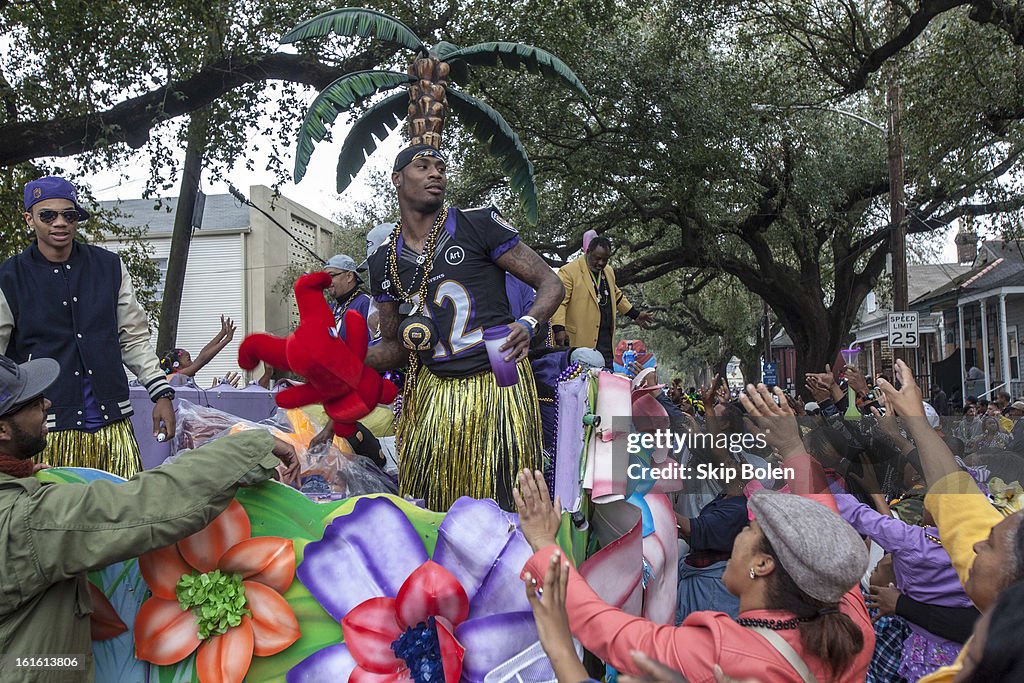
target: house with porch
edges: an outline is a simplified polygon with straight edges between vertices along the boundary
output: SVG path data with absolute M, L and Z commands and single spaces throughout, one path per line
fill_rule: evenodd
M 910 264 L 908 268 L 908 298 L 911 310 L 919 310 L 919 348 L 907 349 L 903 357 L 913 370 L 921 386 L 926 387 L 933 381 L 934 365 L 949 356 L 945 341 L 947 337 L 946 321 L 941 312 L 918 306 L 918 301 L 932 292 L 950 290 L 973 268 L 969 265 L 951 264 Z M 888 316 L 890 308 L 878 305 L 876 293 L 870 292 L 862 305 L 858 323 L 851 332 L 855 341 L 851 345 L 863 349 L 858 364 L 870 374 L 891 370 L 893 363 L 893 353 L 888 344 Z
M 989 240 L 981 243 L 971 268 L 953 281 L 911 301 L 911 307 L 924 313 L 941 316 L 943 368 L 939 368 L 935 377 L 950 396 L 963 395 L 990 398 L 998 391 L 1005 391 L 1015 398 L 1024 395 L 1020 364 L 1020 334 L 1024 327 L 1024 241 Z M 967 391 L 960 395 L 959 388 L 965 386 Z

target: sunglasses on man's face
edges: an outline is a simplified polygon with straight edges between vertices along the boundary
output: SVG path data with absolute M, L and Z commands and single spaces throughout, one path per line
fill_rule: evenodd
M 38 212 L 38 219 L 45 224 L 52 224 L 60 214 L 68 223 L 74 223 L 80 221 L 80 215 L 77 209 L 72 208 L 59 211 L 50 209 L 43 209 Z

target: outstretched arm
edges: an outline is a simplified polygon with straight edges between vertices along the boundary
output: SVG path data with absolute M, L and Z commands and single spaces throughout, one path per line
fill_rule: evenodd
M 232 341 L 236 328 L 232 320 L 221 314 L 221 328 L 215 336 L 202 349 L 189 365 L 177 370 L 179 374 L 194 377 L 196 373 L 204 367 Z
M 891 383 L 881 378 L 877 381 L 886 399 L 887 405 L 902 418 L 905 425 L 916 443 L 923 471 L 923 476 L 930 487 L 945 476 L 960 471 L 952 453 L 940 435 L 932 428 L 925 415 L 921 392 L 908 366 L 901 360 L 896 360 L 895 372 L 901 384 L 899 391 Z

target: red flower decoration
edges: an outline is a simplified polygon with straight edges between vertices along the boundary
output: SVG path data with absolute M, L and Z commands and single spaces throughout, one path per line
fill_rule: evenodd
M 410 672 L 404 660 L 397 658 L 391 646 L 406 630 L 435 618 L 438 638 L 446 683 L 457 683 L 461 677 L 464 649 L 452 635 L 456 627 L 467 619 L 469 608 L 469 602 L 466 592 L 452 573 L 432 560 L 427 560 L 408 577 L 399 590 L 396 598 L 382 597 L 368 599 L 351 610 L 341 621 L 346 645 L 358 665 L 352 672 L 349 681 L 355 683 L 412 682 Z
M 102 641 L 112 639 L 127 631 L 127 627 L 103 592 L 94 583 L 88 583 L 93 610 L 90 616 L 91 639 L 95 641 Z

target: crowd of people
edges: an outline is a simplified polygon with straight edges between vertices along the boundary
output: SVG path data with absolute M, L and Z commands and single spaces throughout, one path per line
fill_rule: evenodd
M 1024 659 L 1008 641 L 1024 596 L 1024 536 L 1017 534 L 1024 502 L 1024 460 L 1017 452 L 961 437 L 966 418 L 937 416 L 905 364 L 897 361 L 895 384 L 884 377 L 867 378 L 854 367 L 832 380 L 844 393 L 812 416 L 781 389 L 749 385 L 736 399 L 722 386 L 703 391 L 704 412 L 689 410 L 684 429 L 741 430 L 769 435 L 763 457 L 792 467 L 793 477 L 777 482 L 720 481 L 713 491 L 689 486 L 678 496 L 677 509 L 700 507 L 698 514 L 677 513 L 681 543 L 679 606 L 675 628 L 646 621 L 605 604 L 558 554 L 553 535 L 559 517 L 532 472 L 522 475 L 520 511 L 523 531 L 536 552 L 523 571 L 545 646 L 553 662 L 569 662 L 558 680 L 575 683 L 590 678 L 570 653 L 570 634 L 616 669 L 653 680 L 834 681 L 1024 681 Z M 849 419 L 846 385 L 862 383 L 857 419 Z M 739 460 L 735 454 L 693 451 L 691 459 Z M 826 372 L 809 375 L 808 383 L 824 383 Z M 758 636 L 772 631 L 786 643 Z
M 747 448 L 696 446 L 674 453 L 682 465 L 705 464 L 718 475 L 690 480 L 672 497 L 679 547 L 676 624 L 656 624 L 607 604 L 567 560 L 556 541 L 564 510 L 551 494 L 556 388 L 569 369 L 611 370 L 620 315 L 646 327 L 655 317 L 631 304 L 615 283 L 610 240 L 591 235 L 581 256 L 555 273 L 494 208 L 462 209 L 446 205 L 447 159 L 435 148 L 418 144 L 399 153 L 392 174 L 401 220 L 370 232 L 365 262 L 340 253 L 324 262 L 335 325 L 323 331 L 402 389 L 399 400 L 363 416 L 358 438 L 395 434 L 400 493 L 442 512 L 462 496 L 495 499 L 503 509 L 519 512 L 521 530 L 533 551 L 522 572 L 542 642 L 561 683 L 579 683 L 604 675 L 578 659 L 573 639 L 626 680 L 701 681 L 1024 681 L 1024 657 L 1012 643 L 1024 593 L 1024 535 L 1018 532 L 1024 498 L 1024 400 L 997 394 L 991 402 L 970 397 L 956 408 L 936 386 L 925 396 L 905 363 L 872 378 L 852 364 L 837 374 L 830 365 L 804 377 L 803 397 L 761 384 L 733 392 L 718 378 L 699 390 L 677 379 L 662 388 L 654 371 L 624 359 L 625 372 L 652 391 L 676 434 L 758 435 Z M 192 534 L 227 505 L 236 488 L 271 478 L 297 479 L 298 459 L 291 445 L 250 434 L 225 438 L 159 470 L 141 473 L 124 365 L 133 371 L 153 399 L 153 439 L 174 435 L 173 384 L 193 375 L 231 342 L 236 330 L 230 318 L 195 359 L 183 348 L 156 355 L 124 265 L 116 255 L 76 240 L 77 223 L 89 217 L 68 181 L 45 177 L 25 188 L 25 219 L 37 238 L 27 250 L 0 265 L 0 444 L 0 539 L 5 569 L 0 591 L 0 643 L 5 651 L 76 652 L 86 648 L 88 624 L 81 594 L 86 572 Z M 54 486 L 31 478 L 45 465 L 91 465 L 132 479 L 127 485 Z M 309 448 L 323 447 L 336 435 L 330 420 Z M 743 477 L 740 463 L 786 476 Z

